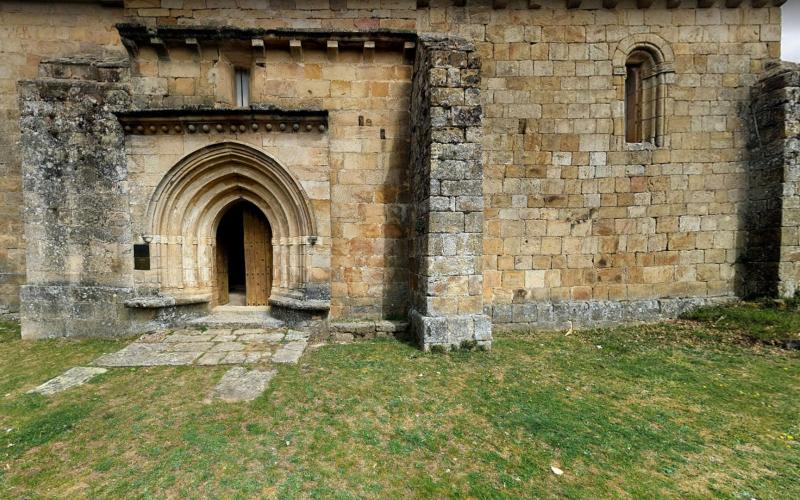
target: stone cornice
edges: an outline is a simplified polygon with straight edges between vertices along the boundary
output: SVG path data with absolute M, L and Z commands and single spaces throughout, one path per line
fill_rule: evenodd
M 636 0 L 636 7 L 640 9 L 646 9 L 654 6 L 659 7 L 662 1 L 667 8 L 673 9 L 681 7 L 694 8 L 706 8 L 717 7 L 736 8 L 740 6 L 747 5 L 758 8 L 772 6 L 781 6 L 788 0 Z M 579 9 L 584 4 L 583 0 L 560 0 L 567 9 Z M 528 0 L 528 9 L 539 9 L 545 6 L 549 6 L 547 0 Z M 609 9 L 614 9 L 620 4 L 620 0 L 602 0 L 602 7 Z M 505 9 L 509 4 L 508 0 L 492 0 L 492 8 L 497 9 Z M 417 8 L 429 8 L 431 0 L 416 0 Z M 453 6 L 469 6 L 468 0 L 452 0 Z M 591 8 L 596 8 L 593 2 L 587 2 Z
M 709 8 L 717 6 L 721 7 L 734 8 L 745 5 L 749 5 L 756 8 L 771 6 L 781 6 L 788 0 L 663 0 L 668 8 L 674 9 L 682 6 L 686 7 Z M 123 7 L 124 0 L 60 0 L 61 3 L 97 3 L 104 6 L 117 7 Z M 637 8 L 645 9 L 658 4 L 660 0 L 636 0 Z M 571 9 L 581 8 L 584 0 L 562 0 L 566 8 Z M 505 9 L 509 4 L 508 0 L 492 0 L 492 8 L 497 9 Z M 545 2 L 541 0 L 528 0 L 528 9 L 540 9 Z M 603 0 L 602 6 L 611 9 L 616 8 L 621 0 Z M 416 0 L 417 8 L 428 8 L 431 0 Z M 468 0 L 452 0 L 453 6 L 468 6 Z
M 310 110 L 246 109 L 222 109 L 175 108 L 119 112 L 117 116 L 126 134 L 136 135 L 193 134 L 222 134 L 256 132 L 314 133 L 319 134 L 327 131 L 328 121 L 328 111 Z
M 134 23 L 121 23 L 116 26 L 123 43 L 130 52 L 135 54 L 140 46 L 153 46 L 161 56 L 168 57 L 168 47 L 177 45 L 192 46 L 226 43 L 234 41 L 244 42 L 256 49 L 275 45 L 295 48 L 316 48 L 329 51 L 331 47 L 364 49 L 375 48 L 401 50 L 413 49 L 417 36 L 413 31 L 401 30 L 376 30 L 338 31 L 314 29 L 279 29 L 241 28 L 229 26 L 162 26 L 156 28 Z

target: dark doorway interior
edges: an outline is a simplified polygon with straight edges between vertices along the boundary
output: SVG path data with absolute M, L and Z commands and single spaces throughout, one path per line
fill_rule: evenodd
M 243 297 L 246 292 L 243 217 L 242 213 L 244 204 L 240 203 L 230 208 L 225 214 L 220 222 L 217 234 L 217 245 L 224 245 L 227 258 L 228 286 L 228 290 L 230 294 L 241 294 Z
M 216 262 L 218 304 L 258 306 L 267 305 L 271 287 L 271 269 L 272 263 L 271 230 L 269 223 L 260 210 L 251 203 L 243 201 L 230 207 L 223 216 L 218 226 L 216 238 Z

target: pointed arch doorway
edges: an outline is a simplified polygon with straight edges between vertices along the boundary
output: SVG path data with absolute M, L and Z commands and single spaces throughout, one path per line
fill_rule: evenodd
M 219 305 L 258 306 L 266 306 L 270 297 L 272 281 L 272 230 L 266 217 L 256 206 L 247 201 L 240 201 L 231 205 L 225 212 L 220 220 L 216 233 L 215 255 L 215 271 Z
M 262 304 L 292 320 L 329 310 L 329 283 L 325 274 L 318 278 L 312 273 L 320 265 L 329 266 L 330 250 L 317 233 L 317 222 L 311 201 L 300 183 L 272 157 L 248 145 L 230 142 L 208 145 L 191 153 L 177 163 L 164 177 L 154 191 L 148 209 L 151 231 L 144 235 L 151 241 L 152 277 L 158 285 L 159 293 L 181 300 L 207 296 L 210 307 L 231 303 L 231 264 L 238 262 L 244 268 L 237 274 L 239 289 L 244 288 L 244 304 Z M 263 234 L 247 241 L 263 242 L 252 246 L 253 252 L 264 249 L 264 267 L 252 267 L 248 263 L 260 259 L 245 256 L 245 234 Z M 236 226 L 241 243 L 237 245 L 227 242 L 218 246 L 218 229 L 224 233 Z M 257 283 L 264 277 L 262 287 L 248 282 L 248 276 Z M 231 256 L 238 246 L 238 256 L 235 261 Z M 250 208 L 237 213 L 239 206 Z M 229 214 L 233 214 L 223 223 L 222 219 Z M 227 279 L 227 286 L 219 284 Z

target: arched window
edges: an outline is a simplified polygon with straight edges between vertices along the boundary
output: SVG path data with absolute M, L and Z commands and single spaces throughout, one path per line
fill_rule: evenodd
M 637 48 L 628 55 L 626 62 L 625 97 L 625 127 L 626 143 L 649 143 L 659 147 L 663 145 L 665 85 L 663 73 L 657 59 L 651 51 L 643 48 Z

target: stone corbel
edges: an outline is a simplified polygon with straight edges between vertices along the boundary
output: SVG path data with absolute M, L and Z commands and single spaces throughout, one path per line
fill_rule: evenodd
M 138 45 L 135 40 L 125 37 L 121 37 L 121 41 L 123 45 L 126 49 L 130 55 L 130 56 L 134 58 L 138 57 L 139 53 L 139 49 Z
M 264 40 L 259 38 L 251 39 L 251 48 L 252 48 L 254 64 L 263 67 L 266 63 L 266 50 Z
M 185 43 L 187 47 L 194 49 L 194 61 L 198 61 L 202 60 L 202 52 L 201 47 L 199 42 L 196 38 L 190 37 L 185 39 Z
M 291 39 L 289 43 L 290 52 L 293 59 L 297 62 L 303 62 L 303 53 L 302 44 L 301 40 L 295 39 Z
M 163 40 L 157 37 L 150 37 L 150 44 L 155 50 L 159 59 L 161 60 L 168 61 L 169 59 L 169 52 L 166 45 Z
M 338 60 L 339 48 L 338 41 L 334 40 L 328 40 L 326 44 L 327 50 L 327 57 L 329 61 L 334 62 Z
M 371 63 L 374 61 L 375 51 L 375 41 L 364 41 L 363 48 L 363 57 L 365 63 Z

